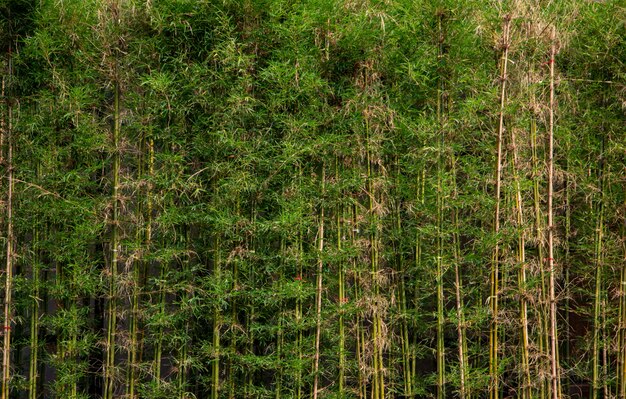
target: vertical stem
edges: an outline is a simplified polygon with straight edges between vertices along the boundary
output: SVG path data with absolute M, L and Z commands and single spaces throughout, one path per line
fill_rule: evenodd
M 188 365 L 189 335 L 190 323 L 188 318 L 185 318 L 183 325 L 183 337 L 179 354 L 178 365 L 179 363 L 178 370 L 177 381 L 178 385 L 179 399 L 183 399 L 186 397 Z M 181 298 L 181 310 L 184 315 L 188 313 L 190 289 L 185 288 Z M 190 263 L 189 254 L 183 261 L 182 268 L 183 277 L 188 284 L 191 284 L 191 276 L 189 272 L 189 261 Z M 190 230 L 188 226 L 185 226 L 184 236 L 186 248 L 188 253 L 191 253 Z
M 127 389 L 126 393 L 129 399 L 135 399 L 136 386 L 137 382 L 137 367 L 139 347 L 138 340 L 139 342 L 139 306 L 140 284 L 140 272 L 142 265 L 145 261 L 140 258 L 132 262 L 131 297 L 129 343 L 127 364 Z M 138 158 L 138 176 L 139 180 L 144 179 L 144 154 L 146 138 L 142 137 L 140 148 L 140 154 Z M 137 227 L 136 234 L 136 239 L 141 249 L 144 249 L 141 242 L 143 238 L 141 229 Z M 137 212 L 140 216 L 144 207 L 139 203 Z M 141 257 L 145 254 L 141 252 Z
M 499 231 L 500 233 L 500 206 L 501 186 L 502 164 L 502 145 L 504 129 L 504 113 L 506 102 L 506 91 L 509 39 L 510 16 L 506 15 L 503 22 L 502 51 L 500 63 L 500 103 L 499 120 L 497 142 L 497 161 L 495 170 L 496 190 L 495 196 L 496 204 L 494 218 L 494 230 L 496 242 L 493 253 L 491 269 L 491 292 L 490 296 L 491 312 L 492 319 L 491 323 L 489 345 L 490 352 L 489 361 L 489 372 L 490 378 L 489 395 L 490 399 L 497 399 L 499 395 L 499 357 L 498 353 L 499 349 L 498 334 L 499 270 L 500 244 Z
M 160 386 L 162 382 L 162 372 L 161 368 L 163 355 L 163 340 L 164 330 L 163 326 L 160 322 L 157 329 L 154 358 L 154 379 L 157 386 Z M 159 303 L 158 310 L 160 317 L 165 317 L 166 305 L 165 283 L 166 273 L 166 266 L 162 262 L 160 265 L 160 271 L 158 291 Z
M 601 317 L 603 296 L 603 249 L 604 227 L 604 149 L 603 147 L 600 158 L 599 173 L 599 187 L 600 197 L 597 212 L 594 261 L 596 274 L 595 279 L 594 309 L 593 314 L 593 342 L 592 355 L 593 359 L 592 380 L 592 398 L 595 399 L 599 398 L 600 382 L 600 344 L 602 325 Z
M 219 305 L 217 303 L 214 308 L 213 323 L 213 337 L 212 341 L 213 347 L 213 356 L 211 368 L 211 399 L 219 399 L 219 367 L 221 351 L 220 343 L 221 314 Z M 221 278 L 221 270 L 220 241 L 219 235 L 215 237 L 214 257 L 214 278 L 219 281 Z
M 299 295 L 296 302 L 296 318 L 298 327 L 296 344 L 298 353 L 298 360 L 299 360 L 296 377 L 296 386 L 297 392 L 296 399 L 302 399 L 302 367 L 301 367 L 303 356 L 303 331 L 302 327 L 303 305 L 301 297 Z M 303 254 L 303 244 L 302 231 L 300 227 L 298 234 L 298 242 L 297 240 L 298 253 L 297 264 L 300 289 L 302 288 L 303 270 L 302 264 Z M 302 171 L 300 166 L 298 169 L 300 180 L 302 176 Z
M 235 399 L 235 369 L 233 357 L 229 355 L 228 364 L 228 399 Z M 239 276 L 238 259 L 234 258 L 232 262 L 232 272 L 233 280 L 231 288 L 231 292 L 234 292 L 239 289 Z M 234 296 L 231 300 L 231 323 L 237 323 L 237 318 L 238 308 Z M 230 348 L 230 353 L 236 353 L 236 340 L 235 333 L 231 331 Z M 237 199 L 237 214 L 239 214 L 240 203 Z
M 460 385 L 459 392 L 459 399 L 465 399 L 467 395 L 467 375 L 468 377 L 465 332 L 465 316 L 463 308 L 462 283 L 460 268 L 461 260 L 461 246 L 459 234 L 460 227 L 459 224 L 459 209 L 455 207 L 453 211 L 454 239 L 454 253 L 455 275 L 455 288 L 457 323 L 459 362 Z M 456 178 L 456 159 L 453 152 L 451 162 L 454 192 L 455 199 L 458 197 Z
M 550 73 L 550 99 L 549 116 L 548 181 L 548 255 L 549 277 L 550 330 L 550 350 L 552 398 L 557 399 L 561 396 L 558 389 L 558 372 L 557 322 L 555 286 L 554 239 L 553 200 L 554 157 L 554 110 L 555 106 L 554 89 L 554 61 L 556 50 L 556 33 L 554 25 L 551 32 Z
M 319 370 L 320 346 L 321 328 L 322 295 L 323 281 L 322 277 L 323 267 L 322 253 L 324 249 L 324 209 L 323 204 L 320 203 L 318 229 L 317 281 L 316 296 L 316 330 L 315 343 L 314 366 L 313 372 L 314 374 L 314 382 L 312 395 L 313 399 L 317 399 L 318 395 L 318 390 L 319 378 L 318 374 Z M 322 196 L 324 196 L 325 188 L 325 166 L 322 162 L 321 183 L 321 190 Z
M 276 340 L 276 354 L 279 361 L 277 368 L 275 380 L 275 399 L 280 399 L 282 394 L 283 372 L 282 360 L 284 355 L 284 337 L 283 324 L 284 312 L 283 301 L 279 299 L 279 310 L 277 315 L 278 319 L 278 328 Z M 284 260 L 286 255 L 286 238 L 281 234 L 280 241 L 280 256 L 279 279 L 278 277 L 280 290 L 281 289 L 285 278 L 285 264 Z
M 564 361 L 567 368 L 570 361 L 570 342 L 571 338 L 570 333 L 570 280 L 570 251 L 571 229 L 571 203 L 570 194 L 569 157 L 566 157 L 565 190 L 565 226 L 564 255 L 565 281 L 564 285 L 566 290 L 565 295 L 565 348 Z M 569 392 L 570 381 L 566 373 L 564 384 L 565 386 L 563 391 L 567 393 Z M 565 154 L 570 154 L 570 142 L 568 137 L 566 144 Z
M 437 206 L 436 225 L 437 232 L 436 243 L 437 248 L 436 265 L 437 309 L 437 399 L 443 399 L 445 396 L 445 358 L 444 335 L 444 288 L 443 284 L 444 272 L 444 239 L 443 235 L 444 215 L 443 182 L 444 164 L 445 132 L 444 122 L 445 104 L 445 98 L 446 83 L 443 74 L 444 52 L 443 47 L 445 39 L 445 35 L 443 29 L 443 19 L 444 15 L 443 11 L 439 11 L 438 16 L 438 53 L 437 55 L 439 67 L 438 73 L 437 104 L 438 142 L 439 144 L 437 154 L 437 176 L 436 199 Z
M 344 318 L 346 302 L 347 302 L 345 294 L 345 281 L 344 262 L 342 257 L 338 266 L 338 267 L 339 313 L 339 397 L 343 398 L 345 394 L 344 392 L 345 386 L 345 331 Z M 338 205 L 336 212 L 336 226 L 337 252 L 341 255 L 343 250 L 342 245 L 342 228 L 343 210 L 344 210 L 342 205 Z M 337 155 L 335 161 L 335 178 L 338 183 L 339 180 L 339 160 Z
M 545 369 L 547 369 L 546 362 L 543 358 L 549 357 L 543 355 L 547 351 L 549 330 L 547 320 L 548 320 L 546 307 L 547 299 L 546 295 L 547 293 L 544 263 L 544 246 L 543 219 L 541 211 L 540 182 L 538 149 L 537 138 L 537 121 L 535 116 L 531 116 L 530 127 L 530 140 L 532 156 L 531 157 L 533 172 L 533 196 L 535 220 L 535 224 L 534 228 L 537 245 L 537 257 L 542 267 L 540 267 L 540 284 L 541 288 L 540 293 L 540 306 L 538 307 L 539 329 L 539 335 L 538 350 L 542 354 L 542 359 L 537 364 L 537 374 L 543 374 Z M 546 398 L 547 383 L 541 380 L 539 390 L 539 398 Z M 534 105 L 534 97 L 531 91 L 531 105 Z
M 380 260 L 379 241 L 380 219 L 375 208 L 376 194 L 373 182 L 373 170 L 372 151 L 370 145 L 370 124 L 367 115 L 365 119 L 366 129 L 366 141 L 367 191 L 369 199 L 368 209 L 371 231 L 369 236 L 371 249 L 370 253 L 372 284 L 374 291 L 374 301 L 376 305 L 381 301 L 380 294 L 379 272 L 380 270 L 379 264 Z M 384 399 L 384 394 L 385 388 L 383 370 L 384 370 L 383 355 L 382 312 L 380 306 L 375 306 L 373 313 L 373 358 L 374 378 L 372 388 L 372 399 Z
M 522 398 L 526 399 L 530 399 L 530 392 L 531 382 L 529 361 L 529 335 L 527 311 L 526 288 L 527 283 L 526 278 L 525 234 L 524 230 L 522 194 L 519 174 L 517 169 L 519 164 L 518 159 L 518 153 L 516 143 L 515 129 L 511 129 L 510 137 L 512 152 L 512 170 L 515 183 L 515 196 L 516 218 L 518 233 L 517 262 L 519 266 L 519 273 L 518 277 L 519 283 L 519 295 L 521 334 L 521 371 L 523 376 L 521 386 Z
M 29 388 L 28 399 L 37 399 L 38 378 L 39 332 L 39 320 L 40 312 L 39 308 L 40 270 L 40 262 L 41 260 L 39 247 L 40 243 L 40 230 L 34 227 L 33 232 L 34 253 L 32 271 L 32 283 L 33 289 L 31 307 L 30 334 L 30 352 L 29 375 Z M 36 175 L 39 180 L 40 177 L 40 163 L 37 163 L 36 170 Z
M 423 165 L 420 172 L 416 180 L 416 200 L 419 207 L 423 209 L 425 202 L 425 191 L 426 169 Z M 422 246 L 423 238 L 421 233 L 418 228 L 415 243 L 415 267 L 418 272 L 422 272 Z M 413 349 L 411 352 L 412 364 L 411 371 L 412 381 L 417 381 L 417 369 L 418 361 L 416 348 L 418 344 L 418 335 L 414 334 Z M 418 287 L 414 287 L 414 311 L 417 312 L 420 310 L 418 306 L 419 302 L 418 298 L 419 292 Z
M 356 326 L 356 355 L 358 362 L 358 385 L 359 399 L 363 399 L 367 398 L 367 378 L 364 371 L 366 366 L 365 357 L 365 333 L 361 316 L 357 313 L 355 322 Z M 355 249 L 358 231 L 358 218 L 356 205 L 353 202 L 351 209 L 351 227 L 350 231 L 351 247 Z M 354 299 L 357 303 L 361 297 L 361 291 L 358 286 L 361 282 L 361 273 L 358 269 L 356 257 L 352 257 L 351 262 L 352 269 L 356 276 L 356 282 L 354 285 Z
M 249 309 L 246 326 L 248 337 L 248 346 L 247 351 L 250 356 L 254 356 L 254 342 L 255 336 L 254 325 L 256 317 L 255 310 L 255 304 L 252 298 L 248 298 Z M 247 398 L 253 395 L 254 386 L 253 385 L 254 373 L 249 371 L 246 374 L 246 382 L 244 392 L 244 397 Z M 248 264 L 249 269 L 248 271 L 250 279 L 250 286 L 255 288 L 256 282 L 256 269 L 254 264 Z M 251 206 L 251 221 L 253 226 L 256 226 L 257 214 L 256 201 L 253 199 Z M 251 233 L 248 238 L 248 247 L 254 251 L 256 241 L 254 236 Z
M 11 99 L 6 100 L 7 112 L 6 131 L 1 133 L 6 134 L 7 151 L 6 162 L 7 179 L 8 181 L 6 209 L 6 253 L 5 276 L 5 295 L 4 310 L 3 341 L 3 367 L 2 390 L 1 399 L 8 399 L 10 390 L 11 346 L 12 296 L 13 281 L 13 220 L 12 215 L 13 211 L 12 206 L 13 197 L 12 142 L 12 108 Z M 12 74 L 12 65 L 11 48 L 9 48 L 8 71 L 8 77 L 11 78 Z M 3 92 L 5 82 L 3 78 Z
M 114 115 L 113 138 L 113 184 L 112 199 L 113 205 L 111 243 L 111 258 L 109 274 L 109 286 L 107 312 L 107 319 L 106 358 L 104 373 L 104 392 L 103 399 L 113 399 L 114 395 L 114 378 L 115 354 L 116 346 L 115 342 L 117 318 L 117 305 L 116 290 L 118 267 L 119 235 L 118 227 L 119 219 L 119 185 L 120 157 L 119 146 L 121 125 L 120 122 L 120 90 L 117 59 L 115 59 L 114 72 Z
M 398 239 L 395 250 L 397 262 L 397 270 L 399 275 L 400 291 L 401 342 L 402 348 L 402 365 L 403 373 L 404 393 L 405 397 L 412 398 L 412 378 L 410 363 L 410 352 L 409 331 L 407 309 L 407 293 L 405 280 L 408 274 L 407 268 L 402 255 L 401 244 Z M 398 235 L 402 230 L 402 220 L 400 199 L 398 197 L 396 208 L 396 230 Z M 400 163 L 397 156 L 395 157 L 396 171 L 396 186 L 400 188 L 401 178 L 401 170 Z
M 622 266 L 620 280 L 620 287 L 619 292 L 620 298 L 618 326 L 619 330 L 618 354 L 619 364 L 617 379 L 619 381 L 618 386 L 618 393 L 617 397 L 620 399 L 626 399 L 626 293 L 625 295 L 626 287 L 626 216 L 622 223 Z M 626 206 L 626 199 L 623 205 Z

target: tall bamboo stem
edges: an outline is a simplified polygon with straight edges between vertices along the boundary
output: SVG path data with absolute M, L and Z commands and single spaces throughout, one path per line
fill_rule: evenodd
M 454 243 L 455 295 L 456 305 L 457 325 L 460 385 L 459 390 L 459 399 L 464 399 L 468 396 L 467 387 L 468 368 L 467 361 L 467 351 L 464 304 L 462 292 L 462 281 L 460 268 L 462 259 L 461 250 L 461 246 L 459 234 L 460 227 L 459 222 L 459 211 L 456 206 L 453 211 L 453 221 L 454 231 L 453 235 Z M 455 199 L 458 195 L 456 173 L 456 158 L 453 153 L 451 157 L 451 164 L 454 192 Z
M 401 335 L 400 335 L 402 350 L 402 360 L 404 395 L 409 398 L 413 397 L 412 390 L 412 376 L 410 364 L 410 351 L 409 330 L 407 310 L 407 292 L 405 280 L 409 274 L 401 252 L 401 246 L 400 242 L 396 242 L 396 247 L 394 250 L 397 261 L 397 270 L 399 275 L 400 293 L 400 299 Z M 401 201 L 397 199 L 395 221 L 398 234 L 402 231 Z M 396 171 L 396 184 L 399 188 L 401 179 L 401 168 L 398 157 L 395 157 Z
M 28 399 L 37 399 L 38 393 L 38 384 L 39 376 L 38 372 L 39 362 L 38 358 L 39 354 L 39 327 L 40 308 L 39 304 L 40 300 L 40 264 L 41 260 L 39 247 L 40 243 L 40 230 L 34 227 L 33 232 L 34 256 L 32 270 L 32 282 L 33 288 L 31 308 L 30 331 L 30 349 L 29 378 Z M 41 166 L 38 161 L 36 168 L 36 175 L 39 180 L 41 174 L 40 172 Z
M 322 274 L 324 270 L 324 262 L 322 259 L 322 253 L 324 250 L 324 206 L 320 204 L 317 237 L 317 248 L 318 252 L 317 257 L 317 285 L 316 294 L 315 317 L 316 322 L 315 333 L 315 354 L 313 360 L 313 399 L 317 399 L 319 379 L 320 353 L 320 338 L 322 334 L 322 293 L 323 283 Z M 326 177 L 326 169 L 324 164 L 322 164 L 322 175 L 321 179 L 322 195 L 324 195 L 324 189 Z
M 491 269 L 491 292 L 490 296 L 491 314 L 492 319 L 491 321 L 489 345 L 490 352 L 489 357 L 489 373 L 490 377 L 489 394 L 490 399 L 498 399 L 499 395 L 499 351 L 498 324 L 499 284 L 500 240 L 499 236 L 500 228 L 500 206 L 501 188 L 502 160 L 503 156 L 502 145 L 504 129 L 504 117 L 506 101 L 506 92 L 509 40 L 509 31 L 511 18 L 507 14 L 503 21 L 502 46 L 502 53 L 500 61 L 500 103 L 499 120 L 497 136 L 497 160 L 495 174 L 495 180 L 496 188 L 495 197 L 494 230 L 496 242 L 493 253 Z
M 5 162 L 7 181 L 6 220 L 6 249 L 5 282 L 4 319 L 3 332 L 3 362 L 2 399 L 9 399 L 10 389 L 11 347 L 12 300 L 13 280 L 13 243 L 14 239 L 13 234 L 13 174 L 12 155 L 13 151 L 12 136 L 12 106 L 10 96 L 6 96 L 10 98 L 5 101 L 7 110 L 6 129 L 1 134 L 6 137 L 7 150 Z M 8 63 L 8 77 L 11 78 L 13 74 L 11 48 L 9 48 Z M 5 89 L 5 81 L 3 78 L 3 92 Z M 10 95 L 10 88 L 6 93 Z
M 443 399 L 445 396 L 445 358 L 444 335 L 444 286 L 443 282 L 444 274 L 444 234 L 443 230 L 444 220 L 443 178 L 445 138 L 444 116 L 445 110 L 445 79 L 443 75 L 444 52 L 443 48 L 445 37 L 443 26 L 443 19 L 444 15 L 443 11 L 438 11 L 438 43 L 437 60 L 439 67 L 438 73 L 437 104 L 438 141 L 437 162 L 437 176 L 436 199 L 437 212 L 436 217 L 436 229 L 437 233 L 436 242 L 437 253 L 436 260 L 437 315 L 437 399 Z
M 550 70 L 550 97 L 549 120 L 548 177 L 548 255 L 549 277 L 550 330 L 550 350 L 552 398 L 557 399 L 561 396 L 558 388 L 559 382 L 558 348 L 556 303 L 555 288 L 555 283 L 554 240 L 554 234 L 555 228 L 553 216 L 554 145 L 554 120 L 555 98 L 555 85 L 554 74 L 555 70 L 556 38 L 556 31 L 553 25 L 551 33 Z
M 106 358 L 104 372 L 104 399 L 113 399 L 114 395 L 114 374 L 116 345 L 115 341 L 117 320 L 117 300 L 116 289 L 118 269 L 119 233 L 119 185 L 120 163 L 120 153 L 119 149 L 121 125 L 120 112 L 120 88 L 118 72 L 118 63 L 116 58 L 114 63 L 114 115 L 113 138 L 113 179 L 112 202 L 113 202 L 111 244 L 111 258 L 109 274 L 109 284 L 107 312 Z
M 312 395 L 313 399 L 317 399 L 318 395 L 319 373 L 320 346 L 321 330 L 322 295 L 323 283 L 323 262 L 322 255 L 324 248 L 324 208 L 323 204 L 320 204 L 318 224 L 318 247 L 316 295 L 316 327 L 315 344 L 314 365 L 313 369 L 314 379 Z M 324 194 L 325 188 L 325 165 L 322 163 L 321 182 L 321 190 L 323 196 Z
M 620 273 L 620 284 L 619 293 L 620 299 L 618 325 L 619 331 L 618 354 L 619 364 L 617 377 L 619 382 L 618 387 L 618 393 L 617 397 L 620 399 L 626 399 L 626 216 L 624 216 L 622 223 L 622 267 Z M 623 205 L 626 210 L 626 199 Z
M 527 273 L 527 269 L 525 251 L 525 234 L 524 229 L 522 193 L 519 174 L 517 169 L 519 164 L 518 157 L 518 152 L 516 142 L 515 129 L 511 129 L 510 137 L 512 152 L 512 166 L 513 176 L 515 183 L 515 196 L 516 218 L 518 239 L 517 260 L 519 267 L 519 297 L 521 333 L 521 370 L 523 377 L 521 389 L 522 397 L 526 399 L 530 399 L 531 395 L 530 389 L 531 383 L 529 351 L 530 343 L 527 310 L 528 306 L 526 298 L 527 281 L 526 277 Z
M 596 399 L 599 397 L 600 385 L 600 352 L 602 329 L 602 315 L 603 287 L 603 256 L 604 224 L 605 203 L 604 192 L 604 144 L 600 158 L 599 172 L 599 177 L 598 181 L 600 196 L 597 207 L 595 236 L 594 251 L 595 283 L 593 321 L 592 374 L 592 399 Z
M 211 362 L 211 399 L 219 399 L 219 375 L 221 350 L 220 343 L 221 314 L 219 306 L 216 304 L 213 311 L 213 335 L 212 339 L 213 349 L 213 358 Z M 214 276 L 216 280 L 221 280 L 221 262 L 220 249 L 221 241 L 219 236 L 216 236 L 214 242 Z
M 345 265 L 343 259 L 339 261 L 338 269 L 338 273 L 339 321 L 339 374 L 338 378 L 339 392 L 339 397 L 343 398 L 345 394 L 345 370 L 346 366 L 345 353 L 345 326 L 344 322 L 346 301 L 345 288 Z M 344 207 L 338 204 L 336 212 L 336 238 L 337 252 L 341 255 L 343 248 L 342 242 L 343 232 Z M 335 179 L 339 182 L 339 159 L 336 155 L 335 162 Z

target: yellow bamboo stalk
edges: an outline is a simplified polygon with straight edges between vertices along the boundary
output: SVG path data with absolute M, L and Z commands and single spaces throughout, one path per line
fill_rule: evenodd
M 502 145 L 504 129 L 504 113 L 506 102 L 506 89 L 509 43 L 509 32 L 511 19 L 508 15 L 503 18 L 502 49 L 502 53 L 500 61 L 500 101 L 499 122 L 497 136 L 497 159 L 495 175 L 496 192 L 495 194 L 496 204 L 494 218 L 494 232 L 497 239 L 493 253 L 491 271 L 491 290 L 490 301 L 492 318 L 490 330 L 489 345 L 490 352 L 489 357 L 489 373 L 490 377 L 489 392 L 490 399 L 498 399 L 499 395 L 499 349 L 498 334 L 499 270 L 499 264 L 500 248 L 498 235 L 500 230 L 500 206 L 501 186 L 502 164 Z

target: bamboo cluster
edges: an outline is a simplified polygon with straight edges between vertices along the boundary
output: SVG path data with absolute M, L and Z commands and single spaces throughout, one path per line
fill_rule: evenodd
M 0 398 L 169 398 L 343 398 L 601 398 L 626 397 L 626 259 L 625 110 L 626 10 L 618 2 L 433 0 L 199 1 L 69 0 L 30 2 L 20 0 L 1 3 L 0 184 L 0 256 L 3 260 L 2 383 Z

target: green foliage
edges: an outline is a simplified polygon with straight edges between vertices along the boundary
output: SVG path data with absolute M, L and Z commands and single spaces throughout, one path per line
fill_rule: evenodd
M 516 395 L 523 381 L 518 360 L 522 345 L 519 303 L 528 300 L 534 397 L 549 397 L 543 378 L 547 375 L 545 258 L 549 65 L 554 61 L 557 73 L 555 221 L 562 397 L 592 381 L 594 338 L 607 393 L 618 397 L 626 383 L 623 282 L 625 192 L 623 183 L 626 38 L 625 10 L 619 1 L 506 2 L 423 0 L 334 0 L 299 2 L 283 0 L 205 1 L 70 0 L 0 1 L 0 46 L 5 92 L 2 103 L 2 160 L 7 159 L 8 108 L 12 108 L 13 165 L 2 162 L 0 225 L 5 249 L 7 170 L 11 166 L 14 178 L 13 221 L 16 248 L 13 290 L 12 398 L 37 387 L 37 397 L 76 398 L 102 396 L 104 359 L 113 359 L 113 397 L 156 398 L 366 398 L 433 397 L 444 387 L 446 397 L 483 398 L 489 390 L 489 327 L 496 316 L 499 320 L 501 396 Z M 499 112 L 502 17 L 512 16 L 512 38 L 504 108 L 504 161 L 501 198 L 495 198 L 494 163 Z M 500 247 L 500 313 L 490 314 L 489 266 L 495 244 Z M 524 287 L 519 281 L 518 237 L 524 234 L 528 276 Z M 602 324 L 593 319 L 598 266 L 601 270 Z M 321 265 L 320 351 L 316 351 L 318 261 Z M 549 61 L 549 28 L 556 25 L 558 55 Z M 111 305 L 115 304 L 114 346 L 106 345 Z M 517 175 L 524 214 L 521 226 L 516 218 Z M 495 202 L 501 201 L 501 229 L 493 233 Z M 37 366 L 36 384 L 30 383 L 28 355 Z M 436 374 L 443 339 L 443 384 Z M 459 348 L 468 356 L 462 381 Z M 116 239 L 118 268 L 110 269 Z M 119 117 L 121 130 L 116 146 L 114 122 Z M 320 358 L 315 394 L 314 357 Z M 514 150 L 520 157 L 515 171 L 511 163 Z M 456 304 L 458 270 L 460 303 Z

